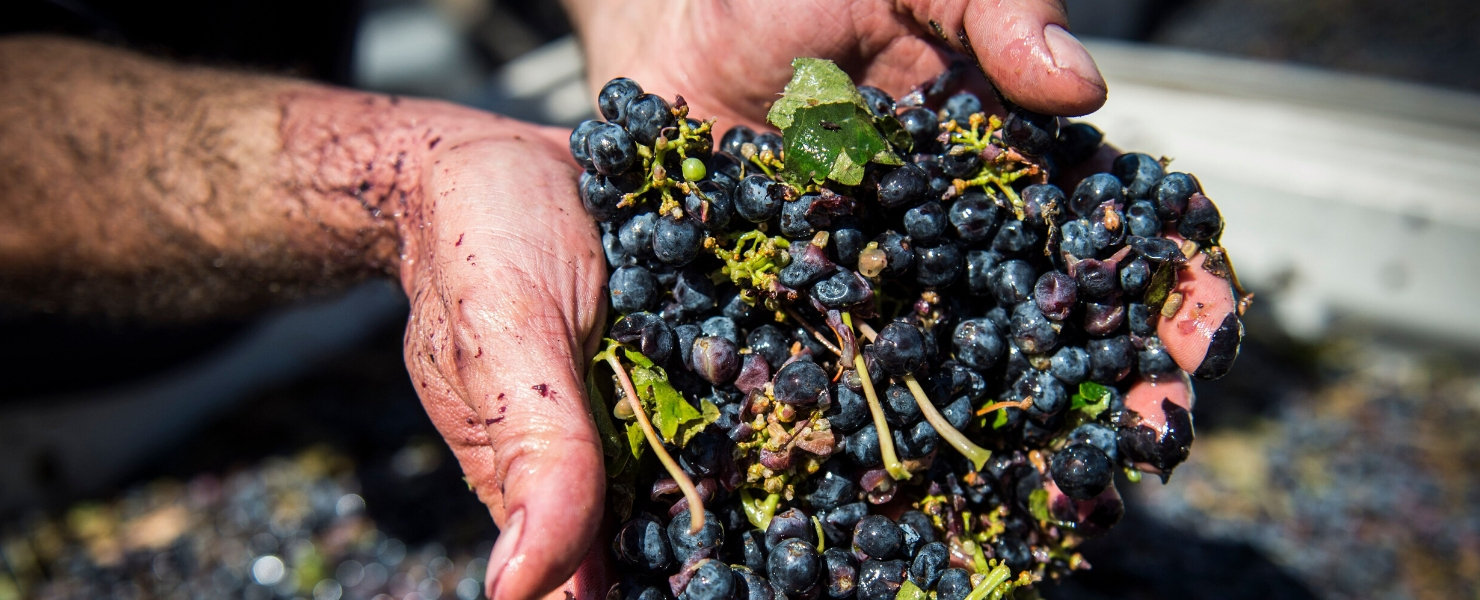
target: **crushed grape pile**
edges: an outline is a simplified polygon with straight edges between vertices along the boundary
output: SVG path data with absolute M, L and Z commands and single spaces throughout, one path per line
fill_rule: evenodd
M 733 126 L 715 141 L 714 122 L 692 119 L 681 96 L 671 103 L 623 77 L 606 83 L 597 99 L 604 121 L 583 122 L 570 137 L 584 207 L 601 224 L 614 322 L 587 378 L 610 478 L 609 505 L 623 521 L 611 547 L 625 574 L 615 591 L 625 600 L 772 600 L 785 597 L 875 600 L 993 600 L 1031 590 L 1033 583 L 1087 567 L 1074 546 L 1109 530 L 1124 512 L 1113 474 L 1167 476 L 1188 454 L 1193 437 L 1189 377 L 1218 378 L 1232 365 L 1243 332 L 1238 317 L 1246 303 L 1221 245 L 1222 218 L 1195 178 L 1145 154 L 1123 154 L 1095 173 L 1107 150 L 1096 128 L 1012 108 L 1001 120 L 968 91 L 946 97 L 950 73 L 896 101 L 879 89 L 856 86 L 831 62 L 798 58 L 795 76 L 767 117 L 780 133 Z M 1179 366 L 1159 332 L 1176 319 L 1207 334 L 1201 362 Z M 1211 280 L 1230 299 L 1222 313 L 1189 286 Z

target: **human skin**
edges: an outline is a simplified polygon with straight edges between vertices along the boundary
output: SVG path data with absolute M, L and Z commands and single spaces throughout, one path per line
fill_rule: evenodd
M 47 37 L 0 38 L 0 242 L 0 300 L 34 307 L 170 318 L 210 316 L 303 296 L 374 276 L 398 277 L 412 303 L 404 346 L 407 366 L 424 406 L 503 531 L 490 558 L 486 593 L 497 600 L 603 596 L 606 590 L 597 535 L 605 490 L 600 449 L 581 386 L 584 366 L 603 330 L 606 270 L 595 229 L 579 204 L 564 131 L 543 128 L 447 104 L 334 89 L 291 80 L 166 64 L 111 48 Z M 1086 113 L 1104 102 L 1104 82 L 1051 25 L 1067 24 L 1057 2 L 834 3 L 810 0 L 786 4 L 790 16 L 779 28 L 761 2 L 600 2 L 572 1 L 572 17 L 586 45 L 593 84 L 624 74 L 665 95 L 683 94 L 696 114 L 760 127 L 768 100 L 790 78 L 790 58 L 806 55 L 834 58 L 854 75 L 897 95 L 935 74 L 963 47 L 954 32 L 965 31 L 991 79 L 1014 103 L 1056 114 Z M 944 46 L 932 41 L 932 19 L 956 41 Z

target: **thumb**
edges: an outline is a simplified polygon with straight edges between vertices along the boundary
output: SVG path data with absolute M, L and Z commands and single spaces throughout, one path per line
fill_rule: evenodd
M 1093 59 L 1085 48 L 1068 30 L 1068 16 L 1062 0 L 957 0 L 944 2 L 916 2 L 915 17 L 920 23 L 953 47 L 975 58 L 987 75 L 1007 99 L 1030 110 L 1062 116 L 1078 116 L 1097 110 L 1106 100 L 1107 86 Z

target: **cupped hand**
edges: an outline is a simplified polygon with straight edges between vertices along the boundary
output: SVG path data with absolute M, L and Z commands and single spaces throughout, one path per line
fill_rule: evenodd
M 591 547 L 601 520 L 605 481 L 600 443 L 583 393 L 585 361 L 599 340 L 604 304 L 605 267 L 595 228 L 581 206 L 575 185 L 577 170 L 564 149 L 566 133 L 486 116 L 444 131 L 421 162 L 420 184 L 400 218 L 403 241 L 401 280 L 413 307 L 405 336 L 405 360 L 424 407 L 457 456 L 470 486 L 489 508 L 501 531 L 490 560 L 486 582 L 489 597 L 499 600 L 536 598 L 566 581 Z M 578 578 L 573 584 L 582 599 L 604 594 L 606 589 L 583 591 Z
M 1060 0 L 789 0 L 693 0 L 678 2 L 659 0 L 567 0 L 573 21 L 585 44 L 589 79 L 595 90 L 612 77 L 625 76 L 637 80 L 646 90 L 668 97 L 681 93 L 694 109 L 692 114 L 718 117 L 722 128 L 735 124 L 761 125 L 771 102 L 792 75 L 791 60 L 797 56 L 833 59 L 860 84 L 874 85 L 897 97 L 935 76 L 960 57 L 976 58 L 988 78 L 1008 99 L 1031 110 L 1065 116 L 1088 114 L 1105 103 L 1106 85 L 1089 53 L 1067 30 L 1067 14 Z

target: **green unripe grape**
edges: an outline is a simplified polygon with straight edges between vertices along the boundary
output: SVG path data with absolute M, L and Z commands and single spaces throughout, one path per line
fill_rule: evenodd
M 683 176 L 688 182 L 696 182 L 702 180 L 707 173 L 706 167 L 702 161 L 694 157 L 689 157 L 682 161 L 681 167 Z

